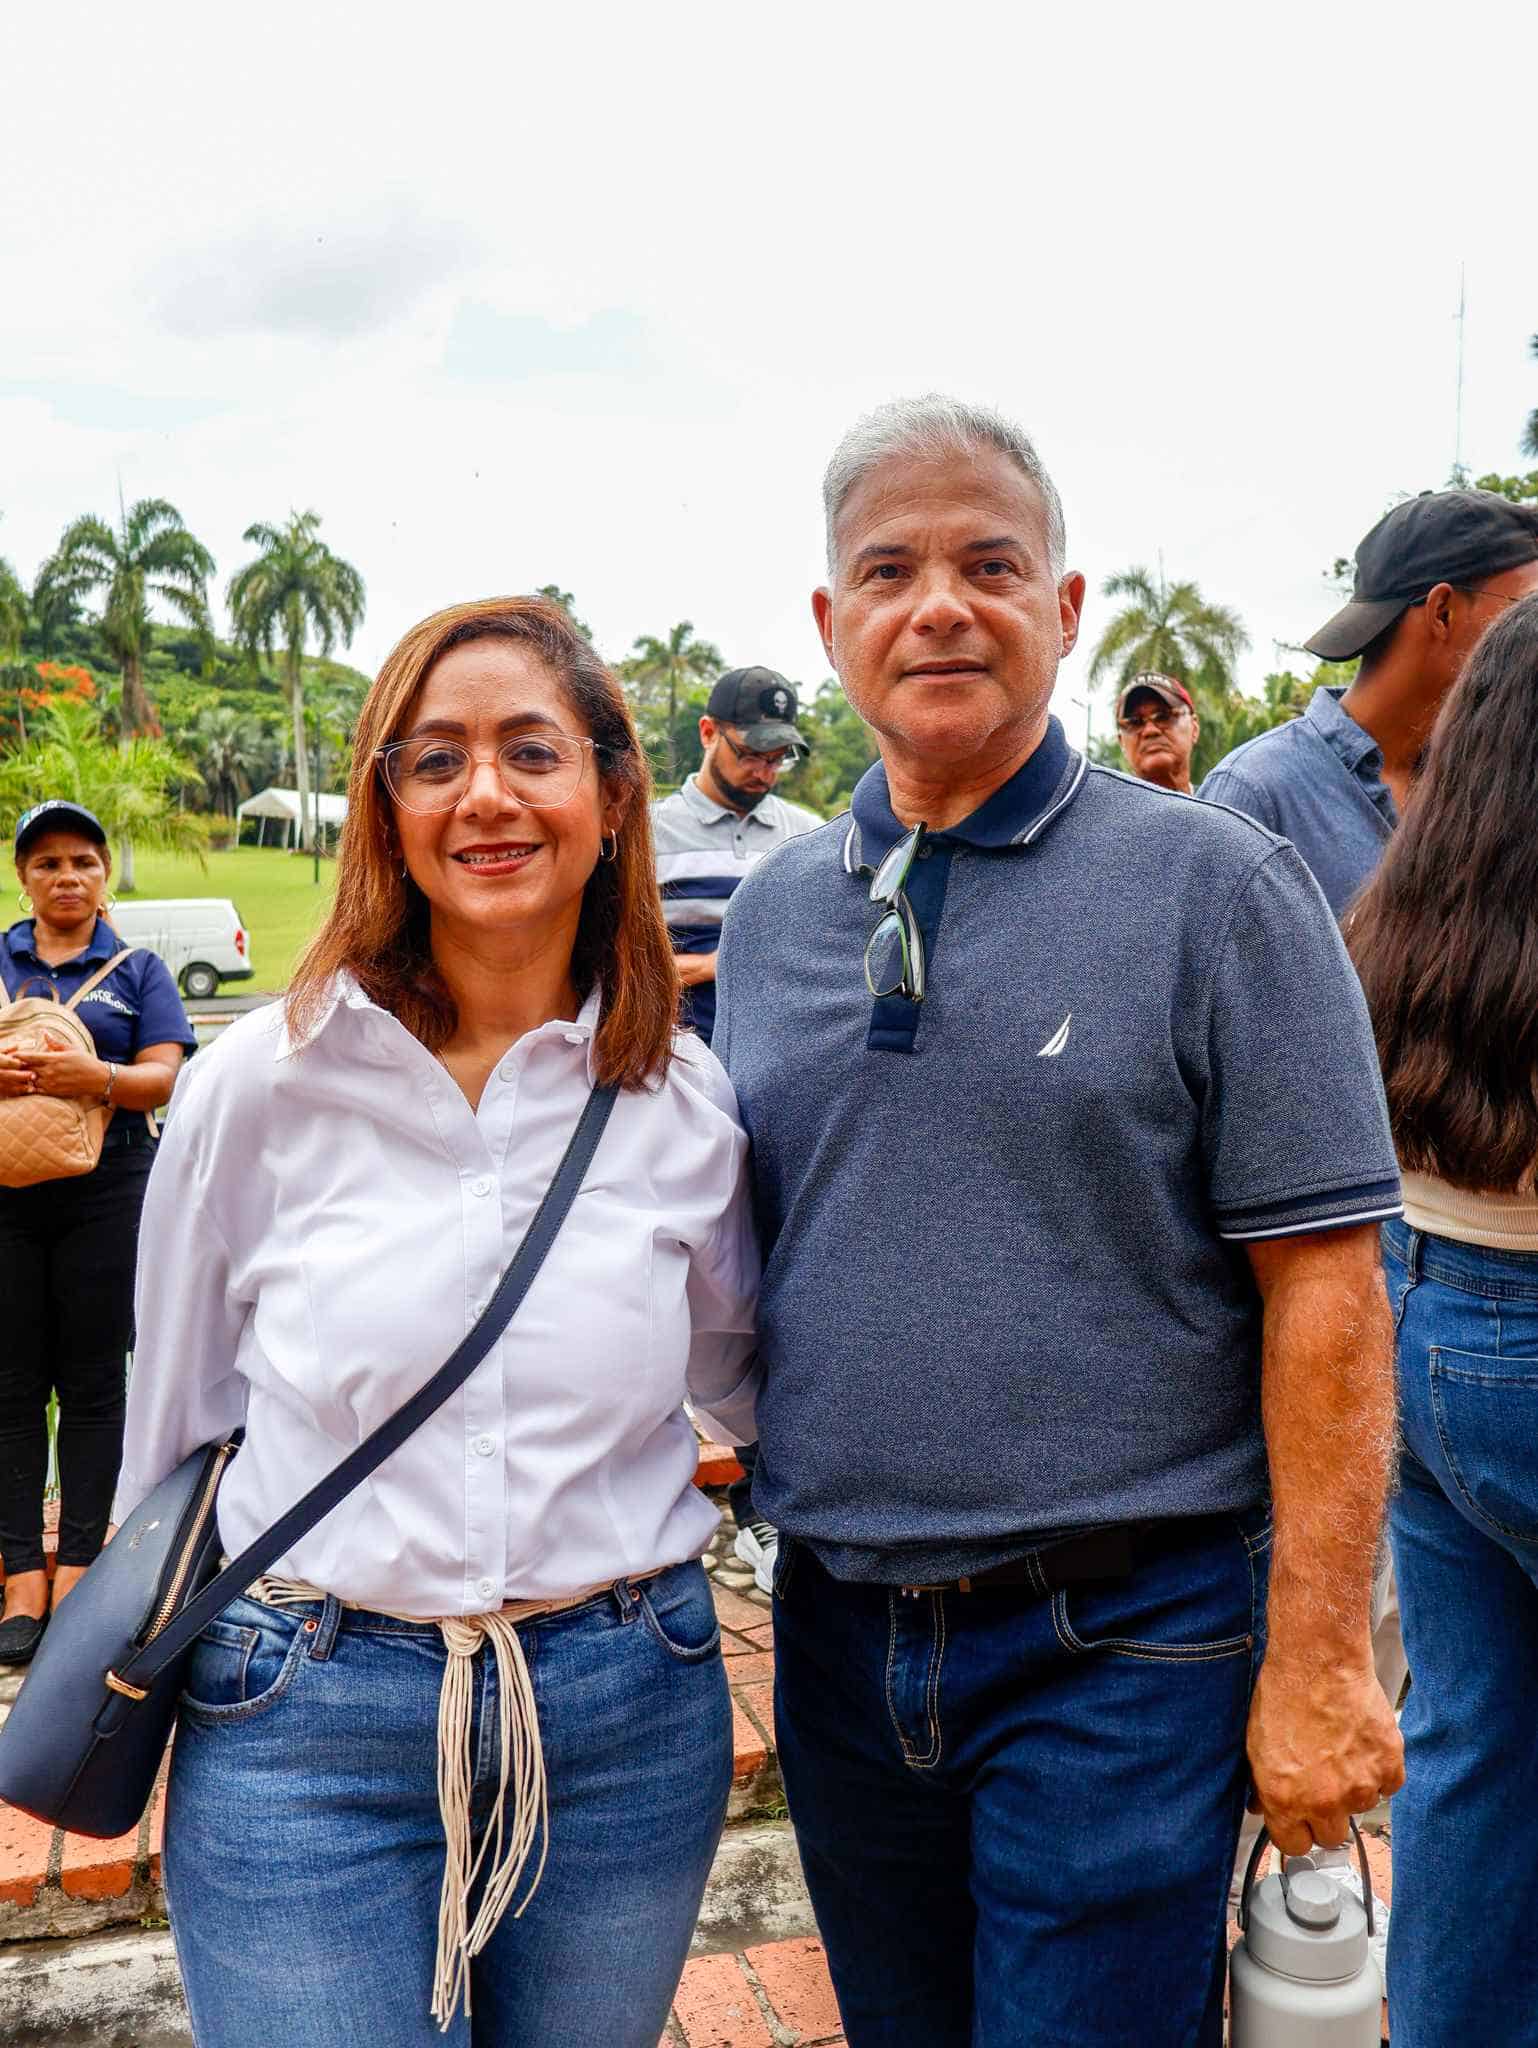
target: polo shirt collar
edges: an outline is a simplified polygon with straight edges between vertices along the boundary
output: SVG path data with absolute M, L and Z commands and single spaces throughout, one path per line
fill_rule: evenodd
M 1079 791 L 1087 771 L 1087 762 L 1069 746 L 1059 720 L 1050 716 L 1043 740 L 1017 771 L 968 817 L 932 836 L 938 843 L 957 843 L 993 850 L 1029 844 L 1047 828 Z M 884 763 L 878 762 L 860 779 L 851 802 L 852 821 L 845 843 L 845 866 L 851 871 L 872 870 L 909 829 L 892 812 Z
M 700 786 L 697 774 L 691 774 L 680 786 L 678 794 L 693 817 L 706 826 L 712 826 L 727 822 L 737 825 L 756 823 L 772 830 L 773 822 L 767 812 L 778 801 L 772 792 L 748 813 L 740 813 L 715 801 Z
M 71 957 L 72 962 L 106 962 L 123 949 L 109 927 L 98 915 L 91 940 L 81 952 Z M 40 965 L 44 964 L 35 949 L 35 918 L 27 918 L 12 926 L 5 937 L 13 957 L 31 959 Z

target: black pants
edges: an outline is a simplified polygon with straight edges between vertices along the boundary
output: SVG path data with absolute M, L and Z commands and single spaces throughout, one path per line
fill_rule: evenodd
M 9 1574 L 44 1568 L 43 1501 L 47 1475 L 47 1408 L 50 1392 L 58 1392 L 61 1508 L 58 1564 L 89 1565 L 103 1545 L 122 1454 L 127 1356 L 133 1344 L 133 1293 L 140 1213 L 155 1143 L 143 1131 L 115 1132 L 92 1174 L 0 1192 L 0 1555 Z
M 737 1457 L 743 1468 L 743 1478 L 730 1484 L 728 1495 L 730 1511 L 739 1529 L 747 1527 L 752 1520 L 757 1519 L 752 1508 L 752 1485 L 758 1459 L 758 1447 L 756 1443 L 737 1447 Z

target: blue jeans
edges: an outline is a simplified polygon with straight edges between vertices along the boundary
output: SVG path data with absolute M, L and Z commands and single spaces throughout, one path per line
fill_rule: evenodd
M 729 1701 L 711 1595 L 702 1567 L 693 1562 L 519 1629 L 536 1694 L 550 1792 L 549 1855 L 541 1883 L 521 1918 L 510 1909 L 472 1968 L 473 2016 L 441 2035 L 429 2012 L 445 1851 L 436 1788 L 436 1722 L 445 1651 L 437 1628 L 325 1603 L 281 1611 L 241 1598 L 195 1646 L 172 1759 L 163 1863 L 173 1929 L 198 2048 L 423 2048 L 443 2040 L 462 2048 L 656 2048 L 685 1957 L 724 1816 L 732 1769 Z M 490 1651 L 476 1656 L 474 1818 L 478 1838 L 497 1784 L 497 1675 Z
M 1393 2048 L 1538 2048 L 1538 1945 L 1531 1916 L 1538 1893 L 1538 1746 L 1534 1718 L 1538 1689 L 1538 1256 L 1467 1247 L 1393 1223 L 1384 1230 L 1385 1266 L 1396 1318 L 1403 1454 L 1400 1486 L 1389 1513 L 1412 1686 L 1403 1717 L 1407 1778 L 1393 1805 L 1394 1886 L 1387 1959 Z
M 1260 1514 L 1160 1525 L 1127 1578 L 1036 1596 L 1026 1588 L 918 1593 L 835 1581 L 802 1543 L 781 1543 L 775 1602 L 777 1732 L 787 1797 L 850 2048 L 1215 2048 L 1221 2037 L 1227 1892 L 1248 1780 L 1243 1737 L 1262 1642 L 1270 1525 Z

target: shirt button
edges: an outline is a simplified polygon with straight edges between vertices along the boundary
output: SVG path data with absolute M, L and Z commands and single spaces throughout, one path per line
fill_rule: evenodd
M 492 1456 L 496 1448 L 495 1440 L 491 1436 L 483 1434 L 475 1439 L 473 1447 L 476 1454 L 484 1459 Z
M 584 1044 L 584 1034 L 576 1031 L 569 1031 L 564 1034 L 566 1043 L 574 1046 Z
M 488 1600 L 492 1598 L 496 1590 L 495 1583 L 491 1578 L 482 1578 L 477 1584 L 477 1594 L 483 1599 Z
M 516 1077 L 517 1070 L 515 1064 L 507 1063 L 500 1068 L 500 1078 L 505 1082 L 512 1082 Z
M 471 1184 L 471 1192 L 478 1197 L 486 1197 L 491 1193 L 492 1183 L 489 1178 L 483 1176 L 475 1179 Z

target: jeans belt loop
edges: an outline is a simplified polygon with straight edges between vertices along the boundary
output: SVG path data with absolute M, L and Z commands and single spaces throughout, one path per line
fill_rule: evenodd
M 321 1613 L 315 1625 L 308 1652 L 311 1661 L 322 1662 L 329 1660 L 333 1650 L 343 1614 L 342 1604 L 334 1594 L 327 1593 Z

